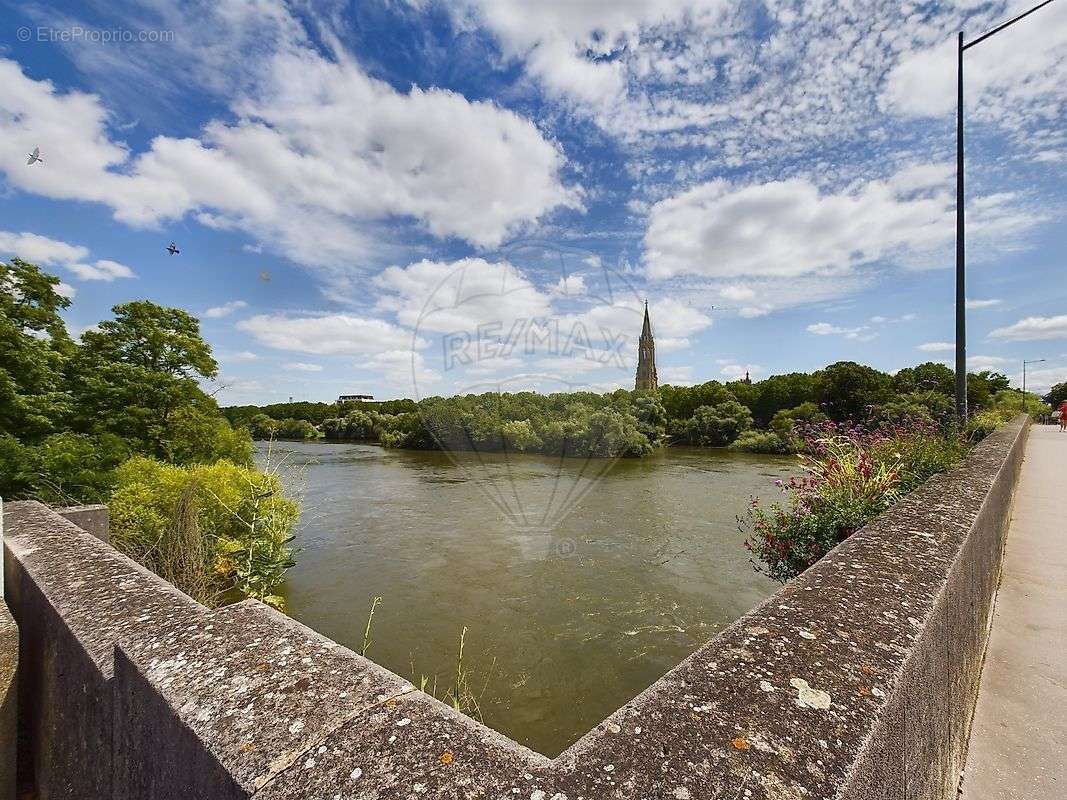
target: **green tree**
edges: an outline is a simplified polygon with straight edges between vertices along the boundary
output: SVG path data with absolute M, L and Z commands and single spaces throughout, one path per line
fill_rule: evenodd
M 702 406 L 695 411 L 685 428 L 688 441 L 694 444 L 706 446 L 723 446 L 731 444 L 742 433 L 752 427 L 753 420 L 748 408 L 735 400 L 731 400 L 712 406 Z
M 917 366 L 902 369 L 893 376 L 892 383 L 894 392 L 901 395 L 925 391 L 935 391 L 948 396 L 954 396 L 955 390 L 955 374 L 947 365 L 935 362 L 926 362 Z
M 845 361 L 830 365 L 815 374 L 823 410 L 835 421 L 852 420 L 859 421 L 867 418 L 874 407 L 884 404 L 890 398 L 892 381 L 889 375 L 867 366 Z
M 58 278 L 42 272 L 37 266 L 16 258 L 9 263 L 0 262 L 0 433 L 9 433 L 24 441 L 37 439 L 56 429 L 69 411 L 69 395 L 64 391 L 63 369 L 74 347 L 59 313 L 71 303 L 57 292 Z
M 74 358 L 70 362 L 70 383 L 74 400 L 73 424 L 76 431 L 91 433 L 109 432 L 128 440 L 138 452 L 173 462 L 212 461 L 220 455 L 216 446 L 220 441 L 219 415 L 216 403 L 199 387 L 199 380 L 215 379 L 218 369 L 209 347 L 200 336 L 198 321 L 183 310 L 163 307 L 148 301 L 137 301 L 113 307 L 114 319 L 100 323 L 98 329 L 86 332 Z M 224 442 L 226 455 L 231 455 L 233 442 Z
M 1008 389 L 1011 385 L 1008 377 L 1001 373 L 986 370 L 981 372 L 968 374 L 967 381 L 968 404 L 971 409 L 983 408 L 987 409 L 992 406 L 994 396 L 999 392 Z
M 817 403 L 819 397 L 814 376 L 806 373 L 788 373 L 788 374 L 773 376 L 747 387 L 753 390 L 753 398 L 750 405 L 744 398 L 739 396 L 738 400 L 749 406 L 757 423 L 761 425 L 767 425 L 779 411 L 792 409 L 807 403 Z M 735 385 L 731 384 L 731 390 L 736 392 Z
M 662 443 L 666 435 L 668 418 L 666 410 L 656 394 L 641 394 L 634 398 L 632 408 L 637 421 L 638 430 L 645 436 L 651 446 L 656 447 Z
M 1067 382 L 1063 382 L 1053 386 L 1044 398 L 1044 402 L 1048 404 L 1054 409 L 1058 409 L 1061 404 L 1067 400 Z

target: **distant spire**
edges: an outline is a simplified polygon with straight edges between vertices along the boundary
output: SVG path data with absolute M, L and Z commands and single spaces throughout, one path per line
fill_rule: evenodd
M 655 348 L 648 307 L 648 302 L 646 298 L 643 323 L 639 344 L 639 356 L 635 384 L 635 391 L 658 391 L 658 380 L 655 362 Z

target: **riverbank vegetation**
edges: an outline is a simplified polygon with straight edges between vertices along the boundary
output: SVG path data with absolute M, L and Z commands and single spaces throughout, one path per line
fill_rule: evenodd
M 754 498 L 739 524 L 748 535 L 746 545 L 755 558 L 757 568 L 782 582 L 798 575 L 904 495 L 917 488 L 930 477 L 951 468 L 963 458 L 969 446 L 1019 414 L 1039 412 L 1017 393 L 975 414 L 963 430 L 949 416 L 934 422 L 922 416 L 899 416 L 868 425 L 830 422 L 809 424 L 792 434 L 797 437 L 803 476 L 779 484 L 785 499 L 767 505 Z
M 778 375 L 754 383 L 709 381 L 695 386 L 662 386 L 656 395 L 619 389 L 610 393 L 575 392 L 546 395 L 529 392 L 427 398 L 417 403 L 411 400 L 336 404 L 285 404 L 260 409 L 248 406 L 224 410 L 233 423 L 247 426 L 255 438 L 325 439 L 374 442 L 398 448 L 525 452 L 574 456 L 640 457 L 665 444 L 729 447 L 750 452 L 783 454 L 807 451 L 804 429 L 825 422 L 873 425 L 911 421 L 940 427 L 954 419 L 954 374 L 945 364 L 929 362 L 891 374 L 852 362 L 838 362 L 815 372 Z M 981 371 L 968 376 L 968 399 L 978 421 L 988 412 L 1009 409 L 1040 415 L 1048 410 L 1037 397 L 1010 388 L 1006 375 Z M 268 409 L 291 416 L 280 418 L 267 415 Z
M 0 262 L 0 494 L 6 499 L 35 499 L 55 506 L 99 501 L 111 506 L 113 544 L 147 566 L 171 578 L 205 602 L 218 602 L 227 591 L 278 603 L 274 590 L 292 559 L 289 534 L 296 517 L 296 505 L 282 497 L 278 480 L 252 466 L 252 441 L 246 428 L 231 425 L 199 383 L 217 378 L 218 367 L 200 333 L 198 321 L 184 311 L 141 300 L 115 306 L 110 318 L 72 339 L 60 314 L 71 302 L 57 291 L 59 280 L 24 261 Z

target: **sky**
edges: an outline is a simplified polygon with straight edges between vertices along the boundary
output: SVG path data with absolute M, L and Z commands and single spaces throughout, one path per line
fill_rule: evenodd
M 143 298 L 196 314 L 221 368 L 212 389 L 221 404 L 324 400 L 357 393 L 388 399 L 487 390 L 632 389 L 643 303 L 649 302 L 661 382 L 684 384 L 816 369 L 842 359 L 890 370 L 954 357 L 955 43 L 959 29 L 971 39 L 1032 3 L 766 2 L 699 0 L 367 0 L 352 2 L 100 0 L 72 3 L 0 2 L 0 258 L 19 256 L 59 276 L 72 304 L 65 317 L 75 336 L 109 316 L 114 305 Z M 966 52 L 968 349 L 970 369 L 994 369 L 1021 383 L 1022 359 L 1046 359 L 1028 367 L 1028 388 L 1040 391 L 1067 379 L 1067 0 L 1060 0 Z M 38 146 L 44 163 L 25 163 Z

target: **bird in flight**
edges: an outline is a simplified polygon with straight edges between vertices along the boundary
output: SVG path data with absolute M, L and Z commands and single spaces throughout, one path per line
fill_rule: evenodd
M 259 280 L 264 283 L 269 283 L 271 279 L 271 276 L 269 272 L 264 270 L 259 273 Z
M 169 254 L 173 256 L 181 252 L 173 241 L 166 249 Z
M 42 159 L 39 147 L 35 147 L 33 151 L 29 154 L 28 158 L 27 165 L 32 165 L 36 163 L 44 163 L 43 159 Z

